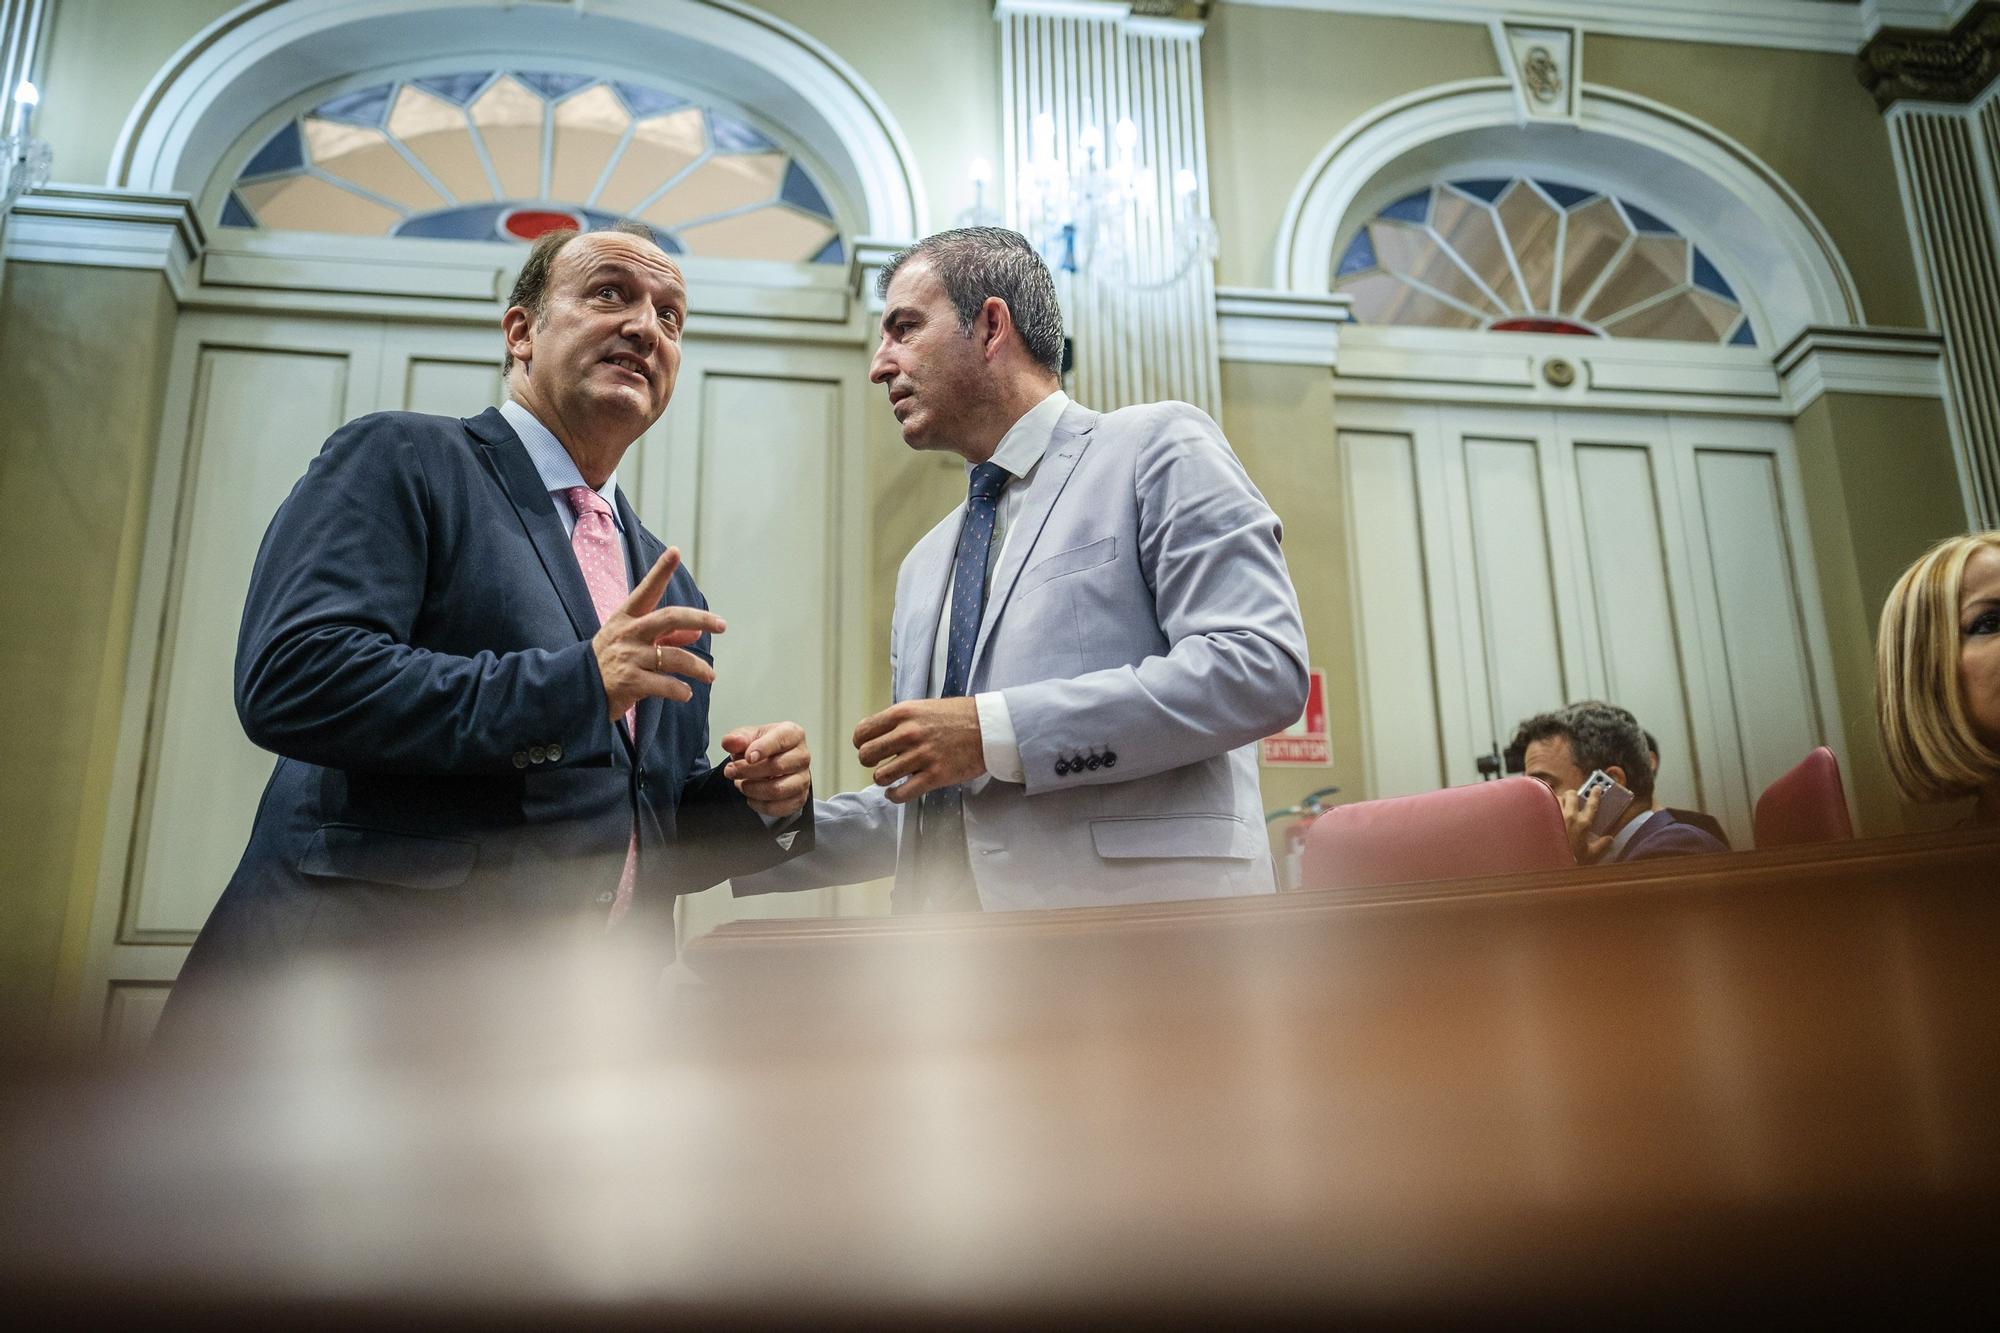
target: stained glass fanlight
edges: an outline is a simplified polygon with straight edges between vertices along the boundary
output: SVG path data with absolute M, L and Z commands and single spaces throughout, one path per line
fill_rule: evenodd
M 1702 250 L 1658 216 L 1610 194 L 1541 179 L 1462 179 L 1425 188 L 1390 204 L 1358 232 L 1336 266 L 1336 289 L 1352 296 L 1357 321 L 1373 324 L 1756 345 L 1749 318 L 1731 286 Z
M 555 227 L 602 228 L 622 216 L 646 222 L 672 254 L 843 264 L 846 253 L 826 194 L 803 162 L 740 117 L 646 85 L 572 74 L 503 70 L 458 72 L 391 82 L 335 96 L 284 124 L 248 161 L 222 205 L 224 226 L 388 236 L 527 242 Z

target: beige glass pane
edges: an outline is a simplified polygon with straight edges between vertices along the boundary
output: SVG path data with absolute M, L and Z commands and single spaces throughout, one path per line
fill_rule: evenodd
M 1353 297 L 1356 320 L 1368 324 L 1418 326 L 1454 329 L 1476 329 L 1482 322 L 1468 313 L 1438 300 L 1387 274 L 1376 273 L 1349 279 L 1339 285 L 1339 290 Z
M 1596 324 L 1615 317 L 1646 301 L 1682 286 L 1689 278 L 1688 244 L 1684 238 L 1655 236 L 1638 239 L 1591 303 L 1585 318 Z
M 1701 290 L 1690 288 L 1677 295 L 1605 326 L 1605 331 L 1615 337 L 1712 342 L 1723 341 L 1742 315 L 1739 307 Z
M 611 89 L 600 84 L 562 102 L 554 110 L 555 125 L 550 198 L 570 202 L 586 202 L 632 119 Z
M 594 204 L 610 212 L 627 213 L 651 196 L 664 183 L 699 157 L 705 148 L 703 117 L 699 108 L 691 107 L 640 122 Z
M 474 147 L 463 112 L 456 106 L 413 86 L 405 85 L 398 94 L 387 121 L 388 128 L 460 202 L 493 198 L 493 188 Z
M 1481 291 L 1477 284 L 1454 263 L 1429 235 L 1414 228 L 1378 222 L 1370 225 L 1369 233 L 1380 263 L 1393 273 L 1409 276 L 1447 296 L 1495 316 L 1506 313 Z
M 646 221 L 667 227 L 775 198 L 787 159 L 781 153 L 713 157 L 702 164 L 642 213 Z
M 1614 258 L 1631 233 L 1621 213 L 1609 198 L 1599 199 L 1569 215 L 1558 309 L 1575 316 L 1577 304 L 1586 298 L 1599 275 Z
M 1557 244 L 1561 229 L 1561 213 L 1525 181 L 1517 181 L 1498 202 L 1497 211 L 1528 289 L 1527 294 L 1532 310 L 1543 312 L 1551 311 Z
M 386 235 L 403 215 L 351 191 L 310 176 L 295 176 L 237 187 L 237 192 L 261 226 L 277 230 L 296 230 L 362 235 Z
M 380 130 L 307 117 L 302 126 L 309 160 L 319 167 L 374 194 L 414 211 L 430 211 L 446 202 L 397 151 Z
M 502 77 L 472 103 L 470 111 L 498 174 L 504 198 L 535 199 L 540 196 L 540 166 L 545 105 L 540 97 L 511 77 Z
M 779 204 L 736 216 L 677 230 L 676 235 L 693 255 L 799 262 L 809 261 L 836 233 L 832 226 Z
M 1520 311 L 1527 299 L 1514 277 L 1505 242 L 1491 212 L 1483 205 L 1448 189 L 1436 191 L 1432 225 L 1477 277 L 1510 309 Z

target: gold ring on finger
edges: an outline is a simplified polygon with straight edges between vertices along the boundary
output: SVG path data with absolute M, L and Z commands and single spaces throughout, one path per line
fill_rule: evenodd
M 662 646 L 656 642 L 655 646 L 656 660 L 656 672 L 664 673 L 663 656 Z

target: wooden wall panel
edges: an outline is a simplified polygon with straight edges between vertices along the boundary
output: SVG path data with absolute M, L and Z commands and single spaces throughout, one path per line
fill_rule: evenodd
M 235 714 L 232 685 L 235 644 L 252 565 L 268 522 L 325 439 L 345 418 L 350 366 L 346 355 L 210 345 L 200 352 L 172 589 L 154 699 L 152 744 L 148 746 L 141 815 L 126 911 L 126 934 L 190 936 L 200 928 L 241 854 L 273 758 L 249 743 Z
M 1446 782 L 1440 730 L 1413 437 L 1407 434 L 1350 430 L 1339 434 L 1354 572 L 1362 698 L 1365 793 L 1375 797 L 1408 794 L 1437 788 Z

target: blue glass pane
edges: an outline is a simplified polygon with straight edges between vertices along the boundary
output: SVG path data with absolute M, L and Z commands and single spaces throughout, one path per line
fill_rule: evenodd
M 491 71 L 469 72 L 421 78 L 411 81 L 418 87 L 459 106 L 467 105 L 483 87 L 494 77 Z
M 615 80 L 611 85 L 633 115 L 642 118 L 689 105 L 688 100 L 655 89 Z
M 578 208 L 574 210 L 583 216 L 587 225 L 586 230 L 593 231 L 605 230 L 627 219 L 619 215 L 595 209 Z M 647 223 L 656 244 L 669 254 L 678 255 L 684 253 L 684 247 L 668 233 Z
M 1495 203 L 1511 184 L 1511 180 L 1503 179 L 1477 179 L 1450 182 L 1454 188 L 1490 204 Z
M 1678 236 L 1677 230 L 1653 214 L 1621 200 L 1625 212 L 1635 229 L 1641 233 L 1655 235 Z
M 319 117 L 379 127 L 386 116 L 394 85 L 385 84 L 335 97 L 317 106 L 312 114 Z
M 828 242 L 809 262 L 817 264 L 842 264 L 846 262 L 843 242 L 837 237 Z
M 720 112 L 710 111 L 708 115 L 711 141 L 717 149 L 728 152 L 755 152 L 772 150 L 777 146 L 764 135 L 744 122 Z
M 1734 334 L 1729 341 L 1732 346 L 1752 347 L 1756 346 L 1756 337 L 1747 316 L 1740 324 Z
M 545 99 L 553 101 L 595 80 L 588 76 L 542 72 L 516 72 L 515 77 L 525 85 L 539 92 Z
M 1693 281 L 1696 286 L 1730 301 L 1740 303 L 1732 288 L 1703 252 L 1696 250 L 1693 257 Z
M 230 227 L 255 228 L 258 224 L 236 195 L 232 193 L 226 198 L 221 214 L 221 225 Z
M 1396 201 L 1382 210 L 1380 217 L 1421 224 L 1427 221 L 1431 191 L 1427 188 Z
M 304 162 L 301 138 L 296 122 L 289 122 L 282 126 L 244 168 L 241 176 L 248 177 L 283 171 L 297 170 Z
M 822 194 L 803 169 L 796 162 L 789 164 L 779 196 L 780 200 L 806 212 L 831 220 L 832 213 Z
M 1338 265 L 1336 276 L 1337 280 L 1378 267 L 1379 261 L 1367 229 L 1363 228 L 1356 236 Z
M 1575 187 L 1537 179 L 1535 183 L 1548 197 L 1565 210 L 1572 209 L 1580 204 L 1597 197 L 1599 192 L 1580 189 Z
M 394 227 L 392 234 L 399 236 L 465 240 L 499 240 L 498 223 L 500 216 L 519 205 L 510 202 L 471 205 L 424 214 L 405 219 Z

